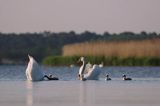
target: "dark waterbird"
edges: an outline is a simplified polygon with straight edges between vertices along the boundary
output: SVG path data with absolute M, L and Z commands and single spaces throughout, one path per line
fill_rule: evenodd
M 125 80 L 133 80 L 130 78 L 126 77 L 126 75 L 124 73 L 122 77 L 124 81 Z

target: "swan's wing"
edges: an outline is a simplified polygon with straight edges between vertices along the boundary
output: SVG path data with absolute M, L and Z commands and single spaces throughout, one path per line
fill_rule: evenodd
M 91 71 L 92 69 L 92 65 L 89 61 L 86 65 L 84 72 L 84 74 L 85 74 Z
M 92 68 L 92 65 L 89 61 L 86 65 L 86 68 Z
M 97 66 L 93 66 L 93 68 L 92 68 L 87 72 L 89 73 L 84 74 L 84 78 L 88 79 L 89 80 L 98 80 L 99 75 L 101 71 Z

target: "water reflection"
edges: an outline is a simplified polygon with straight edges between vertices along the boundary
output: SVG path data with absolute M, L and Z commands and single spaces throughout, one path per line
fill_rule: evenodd
M 26 81 L 27 94 L 26 95 L 26 106 L 33 106 L 33 83 L 29 81 Z
M 79 94 L 79 106 L 94 106 L 95 104 L 95 83 L 93 82 L 89 82 L 91 84 L 87 84 L 88 82 L 87 83 L 85 82 L 80 82 L 80 86 L 79 89 L 80 87 Z

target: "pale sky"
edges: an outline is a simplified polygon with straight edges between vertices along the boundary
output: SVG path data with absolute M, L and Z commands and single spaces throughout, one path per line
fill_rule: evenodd
M 55 32 L 62 32 L 60 31 L 68 32 L 72 30 L 78 33 L 83 32 L 87 30 L 93 32 L 99 33 L 103 33 L 107 31 L 111 33 L 117 33 L 127 31 L 131 31 L 137 33 L 142 32 L 140 31 L 155 32 L 160 33 L 160 0 L 0 0 L 0 32 L 6 33 L 17 32 L 15 33 L 36 32 L 41 32 L 45 30 Z

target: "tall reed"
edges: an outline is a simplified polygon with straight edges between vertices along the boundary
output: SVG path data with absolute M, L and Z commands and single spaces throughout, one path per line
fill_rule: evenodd
M 63 48 L 63 56 L 75 56 L 73 55 L 82 56 L 97 56 L 114 57 L 120 57 L 124 58 L 129 57 L 160 57 L 160 39 L 152 39 L 150 40 L 129 41 L 119 41 L 107 42 L 103 41 L 95 42 L 89 42 L 81 43 L 66 45 Z

